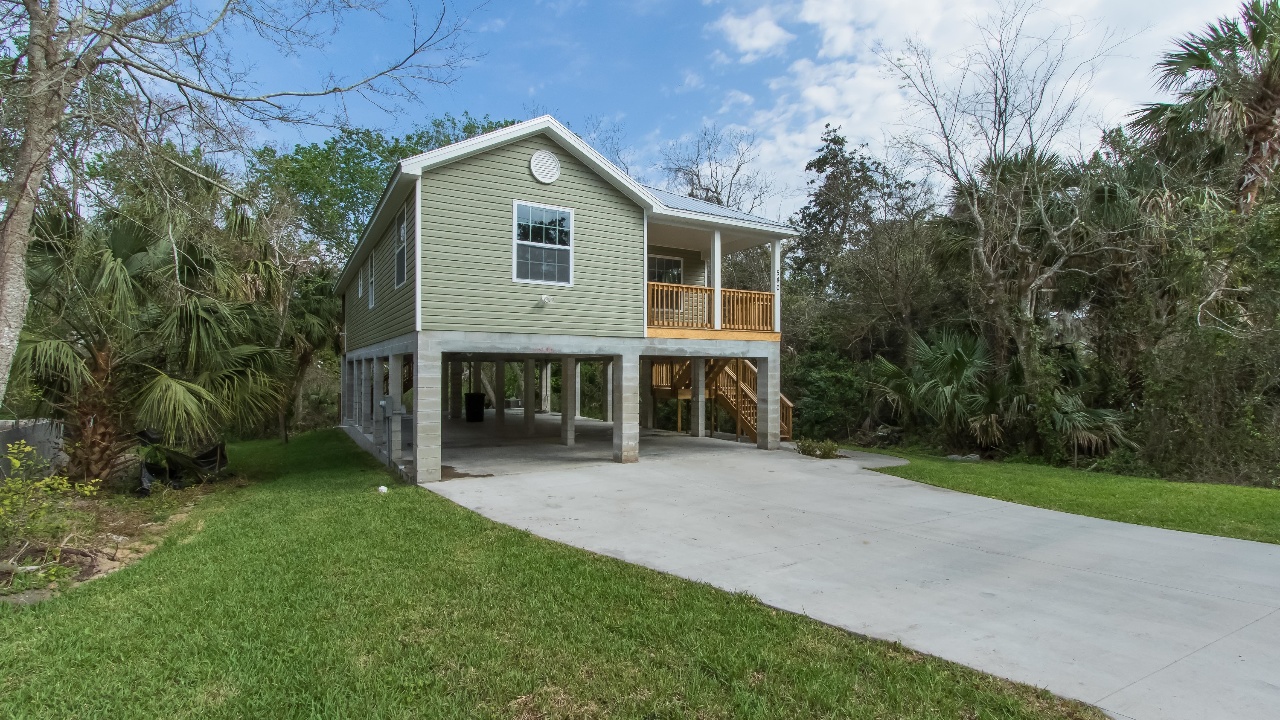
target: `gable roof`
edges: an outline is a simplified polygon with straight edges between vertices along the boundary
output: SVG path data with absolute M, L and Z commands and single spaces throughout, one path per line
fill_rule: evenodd
M 548 114 L 401 160 L 394 170 L 382 197 L 336 283 L 336 291 L 341 293 L 352 280 L 356 269 L 368 254 L 370 246 L 367 242 L 378 226 L 385 210 L 393 200 L 402 201 L 408 191 L 425 172 L 515 141 L 541 134 L 546 136 L 587 166 L 648 212 L 652 219 L 740 230 L 781 239 L 795 235 L 795 229 L 786 224 L 641 184 L 628 175 L 562 124 Z

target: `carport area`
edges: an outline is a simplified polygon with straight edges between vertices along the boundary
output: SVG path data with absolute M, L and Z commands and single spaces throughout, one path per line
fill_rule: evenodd
M 944 490 L 874 472 L 878 459 L 818 461 L 790 452 L 757 453 L 750 445 L 676 435 L 650 435 L 640 464 L 615 464 L 599 451 L 584 455 L 522 454 L 518 444 L 473 455 L 460 431 L 450 452 L 461 469 L 492 472 L 493 477 L 467 477 L 430 485 L 428 489 L 491 518 L 548 538 L 729 590 L 750 593 L 769 605 L 804 614 L 855 632 L 901 642 L 913 648 L 1097 705 L 1115 717 L 1148 720 L 1222 718 L 1263 720 L 1276 717 L 1280 691 L 1280 547 L 1132 525 L 1050 511 Z M 584 428 L 582 446 L 594 443 L 595 430 Z
M 496 411 L 491 408 L 486 410 L 484 422 L 468 422 L 464 419 L 446 419 L 443 426 L 442 460 L 442 479 L 504 476 L 535 472 L 585 469 L 593 465 L 612 464 L 613 424 L 595 418 L 579 416 L 575 421 L 575 443 L 569 447 L 561 441 L 562 420 L 559 412 L 534 412 L 534 434 L 529 434 L 522 409 L 507 409 L 501 425 L 497 423 Z M 684 455 L 694 456 L 718 452 L 726 443 L 724 439 L 692 438 L 686 434 L 642 428 L 640 432 L 640 445 L 645 461 Z

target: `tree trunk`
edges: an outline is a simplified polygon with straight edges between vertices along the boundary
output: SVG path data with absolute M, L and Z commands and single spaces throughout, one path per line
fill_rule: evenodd
M 29 290 L 25 275 L 25 258 L 38 199 L 38 192 L 48 170 L 49 156 L 55 135 L 56 121 L 47 113 L 30 113 L 27 120 L 24 136 L 14 163 L 13 173 L 4 190 L 5 213 L 0 222 L 0 403 L 4 400 L 13 361 L 29 302 Z M 60 117 L 62 110 L 60 106 L 56 112 Z

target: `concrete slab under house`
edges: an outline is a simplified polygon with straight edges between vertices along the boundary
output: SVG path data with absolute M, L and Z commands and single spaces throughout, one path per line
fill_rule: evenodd
M 402 160 L 395 168 L 377 208 L 336 283 L 346 317 L 341 413 L 343 427 L 360 445 L 416 483 L 434 482 L 455 471 L 445 460 L 450 447 L 518 448 L 528 458 L 540 452 L 577 457 L 606 456 L 621 464 L 642 460 L 660 405 L 674 406 L 676 428 L 693 436 L 748 440 L 769 451 L 791 435 L 791 403 L 779 392 L 780 243 L 795 234 L 790 226 L 637 183 L 549 115 Z M 725 288 L 721 270 L 724 256 L 763 246 L 771 259 L 770 288 Z

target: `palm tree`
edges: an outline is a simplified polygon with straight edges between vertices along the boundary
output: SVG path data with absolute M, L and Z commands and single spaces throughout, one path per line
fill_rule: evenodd
M 1238 210 L 1243 214 L 1251 211 L 1268 185 L 1280 154 L 1280 0 L 1251 0 L 1242 6 L 1239 18 L 1225 18 L 1176 42 L 1176 48 L 1163 56 L 1156 66 L 1159 88 L 1174 93 L 1175 102 L 1148 104 L 1135 113 L 1134 128 L 1144 137 L 1184 155 L 1191 148 L 1213 144 L 1232 148 L 1243 155 L 1235 180 Z
M 125 180 L 118 206 L 89 223 L 70 213 L 44 212 L 37 224 L 28 264 L 33 305 L 15 358 L 15 368 L 68 425 L 69 476 L 108 479 L 122 468 L 140 430 L 153 431 L 170 447 L 188 451 L 214 440 L 230 428 L 254 428 L 276 407 L 280 394 L 280 353 L 255 339 L 263 334 L 252 299 L 243 232 L 252 225 L 215 185 L 190 176 L 166 177 L 164 202 L 156 204 L 156 193 L 131 193 Z M 217 168 L 201 168 L 212 177 Z

